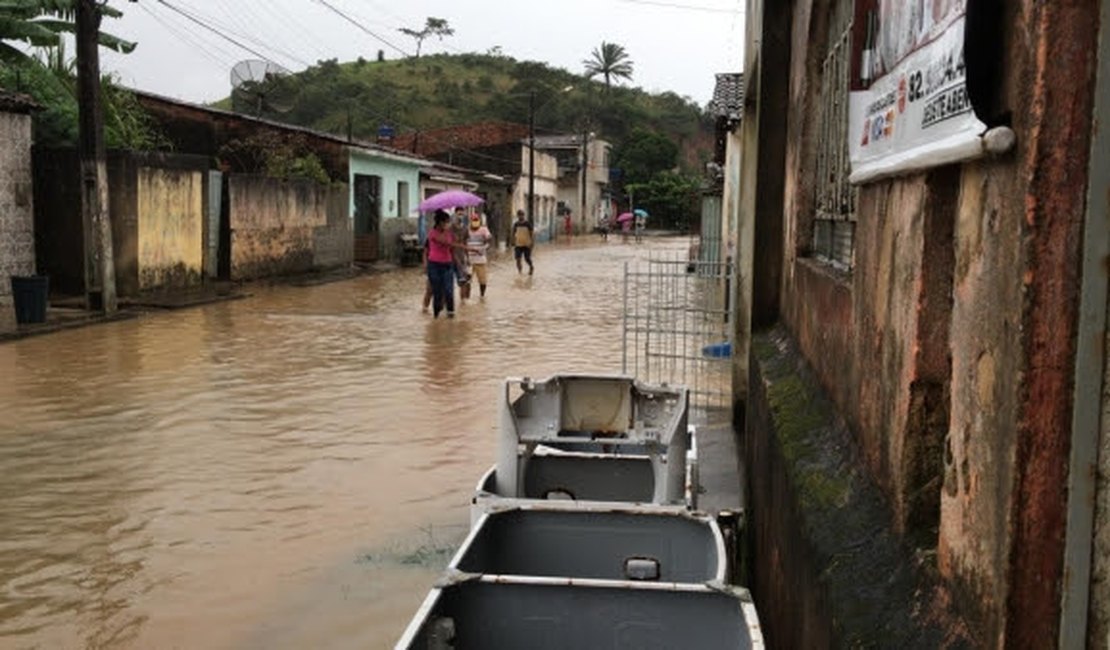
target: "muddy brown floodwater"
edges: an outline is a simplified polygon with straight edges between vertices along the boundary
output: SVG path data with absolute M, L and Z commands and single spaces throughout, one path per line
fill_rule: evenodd
M 492 463 L 497 390 L 503 377 L 572 371 L 620 371 L 622 264 L 654 250 L 682 251 L 686 240 L 649 240 L 640 246 L 590 241 L 573 246 L 541 246 L 536 255 L 537 275 L 521 278 L 505 256 L 492 263 L 489 297 L 462 307 L 456 320 L 433 320 L 418 310 L 424 279 L 415 269 L 318 286 L 260 289 L 247 299 L 0 344 L 0 648 L 387 648 L 393 644 L 467 529 L 469 496 L 481 473 Z

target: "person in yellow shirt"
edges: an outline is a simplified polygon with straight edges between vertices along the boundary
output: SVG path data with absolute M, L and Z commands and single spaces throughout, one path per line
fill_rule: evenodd
M 534 231 L 532 222 L 526 218 L 523 210 L 517 210 L 517 220 L 513 223 L 512 237 L 514 248 L 514 255 L 518 272 L 522 273 L 522 258 L 527 262 L 529 269 L 529 275 L 533 275 L 534 269 L 532 258 L 532 250 L 534 243 Z

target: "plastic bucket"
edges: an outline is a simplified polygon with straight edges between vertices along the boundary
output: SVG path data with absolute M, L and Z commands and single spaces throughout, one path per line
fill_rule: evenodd
M 702 352 L 704 356 L 712 358 L 722 358 L 731 356 L 732 346 L 730 341 L 725 341 L 723 342 L 704 346 Z
M 25 324 L 42 323 L 46 321 L 46 315 L 49 291 L 48 276 L 11 276 L 10 279 L 17 324 Z

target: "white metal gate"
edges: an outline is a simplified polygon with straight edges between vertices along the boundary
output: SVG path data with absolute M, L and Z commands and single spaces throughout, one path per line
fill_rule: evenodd
M 699 254 L 690 259 L 681 254 L 654 254 L 645 261 L 625 263 L 623 322 L 623 371 L 645 381 L 687 386 L 690 391 L 693 409 L 700 411 L 703 418 L 711 413 L 727 413 L 731 407 L 731 364 L 733 308 L 731 302 L 732 260 L 702 261 Z

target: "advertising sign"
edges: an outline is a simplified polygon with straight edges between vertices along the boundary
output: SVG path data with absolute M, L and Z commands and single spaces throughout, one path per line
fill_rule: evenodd
M 853 33 L 852 79 L 849 106 L 849 149 L 852 167 L 850 182 L 858 183 L 976 157 L 982 153 L 980 138 L 987 128 L 975 115 L 967 92 L 964 50 L 967 0 L 858 0 Z

